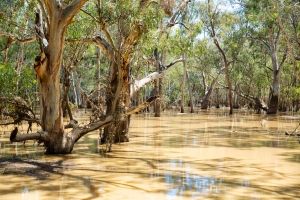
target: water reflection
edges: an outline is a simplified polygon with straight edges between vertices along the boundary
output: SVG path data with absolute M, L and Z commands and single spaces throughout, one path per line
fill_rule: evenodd
M 190 174 L 189 167 L 189 166 L 180 160 L 170 160 L 169 165 L 170 163 L 170 168 L 172 169 L 180 167 L 180 168 L 184 168 L 186 170 L 180 175 L 178 175 L 170 173 L 166 173 L 164 178 L 166 183 L 170 185 L 170 190 L 169 188 L 166 192 L 168 199 L 172 200 L 177 198 L 177 196 L 181 196 L 185 194 L 186 191 L 190 191 L 192 192 L 191 196 L 194 197 L 210 194 L 216 194 L 220 192 L 218 188 L 218 184 L 219 186 L 222 182 L 222 179 L 216 179 L 215 177 L 207 176 L 201 176 L 193 174 Z

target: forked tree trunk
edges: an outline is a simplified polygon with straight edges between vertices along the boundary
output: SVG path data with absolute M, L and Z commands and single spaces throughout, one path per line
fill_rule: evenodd
M 209 105 L 209 100 L 213 90 L 213 87 L 210 87 L 206 92 L 204 97 L 201 103 L 201 109 L 206 110 L 208 109 Z

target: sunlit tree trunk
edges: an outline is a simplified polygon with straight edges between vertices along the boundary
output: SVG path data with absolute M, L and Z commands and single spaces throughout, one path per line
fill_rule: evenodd
M 271 57 L 272 64 L 273 78 L 272 83 L 270 89 L 269 100 L 267 114 L 276 114 L 278 110 L 279 103 L 280 83 L 280 76 L 282 67 L 287 57 L 287 48 L 283 55 L 280 63 L 279 64 L 278 53 L 278 45 L 280 33 L 280 29 L 276 34 L 274 27 L 270 27 L 269 32 L 269 39 L 268 43 L 265 44 L 269 53 Z
M 58 2 L 44 0 L 44 6 L 43 8 L 47 10 L 48 16 L 43 16 L 41 10 L 37 15 L 36 23 L 37 33 L 40 38 L 41 54 L 36 58 L 36 62 L 34 67 L 39 81 L 40 93 L 41 124 L 43 131 L 48 132 L 48 139 L 44 142 L 47 153 L 69 153 L 72 151 L 74 143 L 67 135 L 64 130 L 61 95 L 60 75 L 62 60 L 64 45 L 64 36 L 66 28 L 75 14 L 79 11 L 80 8 L 87 0 L 78 1 L 80 0 L 74 0 L 70 5 L 63 9 Z M 47 30 L 44 29 L 47 25 Z

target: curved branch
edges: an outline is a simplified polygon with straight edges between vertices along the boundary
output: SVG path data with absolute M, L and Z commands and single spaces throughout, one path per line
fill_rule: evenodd
M 101 49 L 110 60 L 112 60 L 114 52 L 112 47 L 111 46 L 102 36 L 99 35 L 94 38 L 84 38 L 74 39 L 70 38 L 66 39 L 66 42 L 76 42 L 81 43 L 94 44 Z

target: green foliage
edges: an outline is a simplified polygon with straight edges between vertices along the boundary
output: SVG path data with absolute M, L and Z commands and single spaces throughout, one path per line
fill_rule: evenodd
M 15 95 L 16 88 L 17 76 L 16 72 L 13 68 L 12 66 L 4 65 L 0 65 L 0 92 L 1 96 L 11 96 Z
M 0 64 L 0 96 L 8 96 L 6 97 L 20 96 L 24 98 L 28 98 L 36 89 L 36 86 L 37 82 L 32 68 L 26 67 L 23 69 L 19 75 L 18 74 L 14 68 L 10 65 L 6 65 Z

